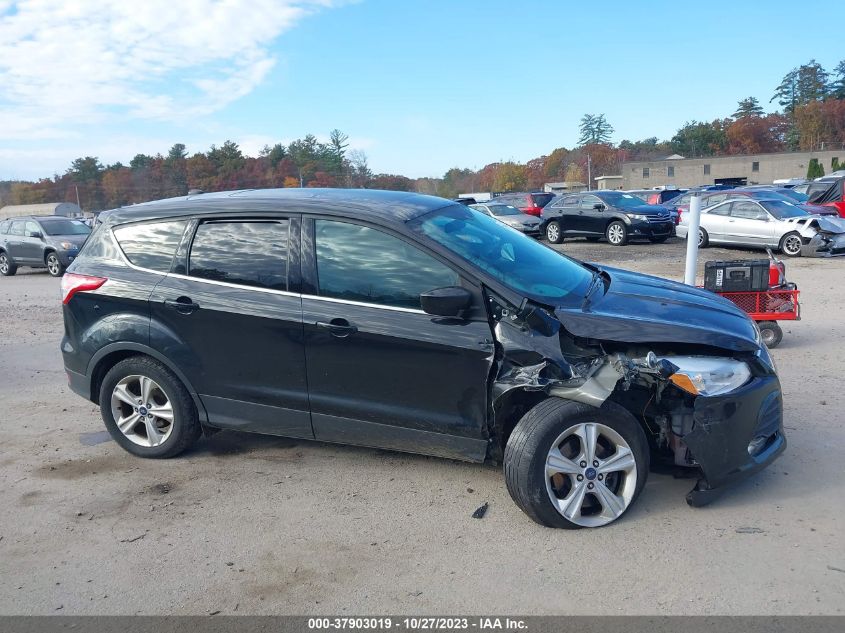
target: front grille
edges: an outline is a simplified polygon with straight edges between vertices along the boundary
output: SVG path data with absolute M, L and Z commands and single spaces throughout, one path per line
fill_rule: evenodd
M 648 223 L 669 223 L 671 220 L 670 216 L 666 215 L 667 216 L 648 216 Z

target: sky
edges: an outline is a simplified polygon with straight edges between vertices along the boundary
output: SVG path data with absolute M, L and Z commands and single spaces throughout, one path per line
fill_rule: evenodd
M 128 162 L 136 153 L 163 154 L 177 141 L 186 144 L 190 154 L 233 139 L 250 156 L 267 144 L 284 143 L 311 133 L 324 140 L 335 127 L 349 135 L 350 148 L 364 151 L 374 172 L 403 174 L 410 177 L 439 176 L 453 166 L 478 169 L 493 161 L 524 161 L 577 143 L 579 120 L 584 113 L 603 114 L 614 127 L 613 141 L 671 137 L 685 121 L 730 116 L 740 99 L 754 95 L 768 111 L 773 90 L 790 69 L 814 58 L 830 71 L 845 55 L 841 43 L 845 5 L 836 1 L 823 9 L 829 19 L 797 20 L 795 2 L 718 0 L 702 2 L 608 0 L 598 3 L 549 0 L 145 0 L 0 0 L 0 180 L 33 179 L 64 173 L 75 157 L 96 155 L 103 163 Z

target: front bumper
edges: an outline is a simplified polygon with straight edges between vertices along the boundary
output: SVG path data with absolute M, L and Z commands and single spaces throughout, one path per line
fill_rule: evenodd
M 632 220 L 628 230 L 630 236 L 634 237 L 639 236 L 651 238 L 657 238 L 669 236 L 673 234 L 675 227 L 674 223 L 670 220 L 663 222 L 653 222 Z
M 753 378 L 746 386 L 721 396 L 697 397 L 694 409 L 694 427 L 682 439 L 704 475 L 686 496 L 687 504 L 696 507 L 706 505 L 719 496 L 726 487 L 745 479 L 769 465 L 785 450 L 786 440 L 783 430 L 783 407 L 779 379 L 774 375 Z
M 830 235 L 818 233 L 802 246 L 801 253 L 802 257 L 832 257 L 845 256 L 845 234 Z
M 62 265 L 66 267 L 70 265 L 76 258 L 79 252 L 79 249 L 74 249 L 70 250 L 57 250 L 56 253 L 58 258 Z

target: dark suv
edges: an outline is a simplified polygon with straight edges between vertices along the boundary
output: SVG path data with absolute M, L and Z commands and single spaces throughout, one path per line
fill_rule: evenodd
M 626 512 L 643 488 L 652 461 L 697 468 L 701 478 L 687 500 L 695 506 L 710 501 L 724 485 L 764 468 L 784 449 L 780 384 L 772 362 L 747 314 L 714 294 L 662 279 L 579 263 L 479 212 L 445 199 L 399 192 L 287 189 L 197 195 L 118 209 L 99 225 L 61 282 L 65 333 L 60 347 L 71 389 L 99 406 L 107 429 L 123 448 L 140 457 L 167 458 L 184 451 L 203 434 L 222 428 L 384 448 L 473 461 L 503 461 L 508 489 L 516 504 L 537 522 L 554 527 L 590 527 L 608 524 Z
M 494 197 L 490 202 L 498 204 L 514 206 L 519 209 L 524 213 L 529 215 L 540 216 L 543 208 L 555 197 L 553 193 L 533 192 L 517 192 L 513 193 L 505 193 Z
M 595 241 L 604 236 L 611 245 L 618 246 L 625 245 L 632 238 L 646 238 L 655 243 L 662 243 L 674 233 L 674 223 L 670 211 L 662 206 L 645 204 L 638 196 L 620 191 L 594 191 L 560 196 L 545 207 L 541 215 L 542 221 L 541 229 L 550 243 L 559 244 L 567 237 L 583 237 Z
M 19 266 L 26 266 L 36 268 L 46 268 L 53 277 L 60 277 L 67 267 L 75 258 L 91 231 L 89 227 L 80 221 L 56 216 L 23 216 L 0 221 L 0 274 L 10 276 L 15 274 Z

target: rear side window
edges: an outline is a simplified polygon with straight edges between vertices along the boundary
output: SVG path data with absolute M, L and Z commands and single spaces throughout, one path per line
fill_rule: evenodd
M 535 206 L 543 207 L 549 203 L 555 195 L 548 193 L 544 193 L 540 194 L 530 194 L 533 199 Z
M 211 222 L 200 224 L 192 243 L 189 261 L 189 276 L 247 286 L 283 291 L 287 289 L 287 273 L 289 224 L 288 220 L 268 221 L 231 221 Z
M 181 220 L 128 225 L 115 228 L 113 232 L 120 246 L 128 260 L 133 264 L 139 267 L 165 273 L 170 272 L 174 255 L 181 239 L 186 225 L 186 221 Z
M 459 285 L 459 277 L 454 271 L 417 248 L 397 238 L 372 228 L 334 221 L 316 220 L 316 252 L 319 295 L 353 301 L 408 308 L 421 308 L 419 294 L 437 288 Z
M 0 222 L 0 235 L 5 234 L 6 234 L 9 228 L 10 222 L 8 221 L 4 221 Z

